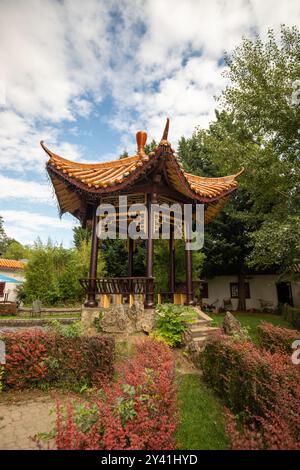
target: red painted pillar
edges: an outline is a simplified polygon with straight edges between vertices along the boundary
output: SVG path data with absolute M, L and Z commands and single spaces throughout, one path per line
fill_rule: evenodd
M 152 235 L 153 230 L 152 209 L 152 204 L 155 200 L 153 193 L 147 194 L 147 226 L 148 230 L 146 263 L 146 276 L 151 280 L 147 279 L 146 290 L 145 301 L 144 308 L 154 308 L 154 293 L 153 272 L 153 249 L 154 247 Z
M 98 248 L 97 225 L 97 217 L 96 213 L 97 209 L 97 204 L 93 208 L 92 234 L 92 241 L 90 261 L 89 278 L 89 290 L 87 295 L 87 299 L 85 303 L 85 307 L 97 307 L 98 303 L 96 300 L 96 286 L 95 279 L 97 276 L 97 270 Z
M 174 225 L 171 225 L 170 228 L 169 250 L 169 290 L 171 294 L 171 299 L 172 303 L 174 301 L 175 283 L 175 253 L 174 232 Z

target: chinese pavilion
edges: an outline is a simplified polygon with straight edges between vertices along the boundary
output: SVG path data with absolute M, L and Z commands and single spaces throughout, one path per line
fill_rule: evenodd
M 234 175 L 215 178 L 200 177 L 186 172 L 168 141 L 169 121 L 168 118 L 162 138 L 157 147 L 147 155 L 144 151 L 147 137 L 146 132 L 140 131 L 136 133 L 137 149 L 136 155 L 112 161 L 100 163 L 80 163 L 71 161 L 52 152 L 41 141 L 41 146 L 49 156 L 46 167 L 54 188 L 61 214 L 68 212 L 78 219 L 83 227 L 92 227 L 92 243 L 90 261 L 89 278 L 79 280 L 87 293 L 85 307 L 95 307 L 99 304 L 97 300 L 99 293 L 103 307 L 108 306 L 113 297 L 116 303 L 122 302 L 122 295 L 128 298 L 131 305 L 134 301 L 135 295 L 139 294 L 143 296 L 145 308 L 153 308 L 154 302 L 153 252 L 154 243 L 151 227 L 153 223 L 150 206 L 155 203 L 204 204 L 205 210 L 204 224 L 209 223 L 223 208 L 231 193 L 237 189 L 236 179 L 243 170 Z M 116 203 L 120 195 L 127 195 L 129 205 L 137 202 L 145 204 L 148 210 L 147 220 L 148 236 L 146 243 L 146 277 L 133 277 L 133 240 L 128 238 L 128 277 L 120 278 L 97 278 L 98 239 L 97 234 L 97 208 L 100 203 Z M 186 283 L 181 292 L 176 291 L 175 280 L 175 257 L 174 226 L 171 219 L 171 226 L 169 244 L 169 295 L 174 303 L 194 304 L 194 292 L 192 274 L 192 250 L 185 249 Z

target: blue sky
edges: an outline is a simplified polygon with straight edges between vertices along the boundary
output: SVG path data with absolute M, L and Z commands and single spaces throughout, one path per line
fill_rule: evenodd
M 143 129 L 147 130 L 149 140 L 160 137 L 166 116 L 171 118 L 170 138 L 175 147 L 181 135 L 190 136 L 197 125 L 205 127 L 213 117 L 216 104 L 215 98 L 225 86 L 223 54 L 239 44 L 243 35 L 252 36 L 255 31 L 264 37 L 270 26 L 278 33 L 281 22 L 290 25 L 299 24 L 300 8 L 298 0 L 204 0 L 87 0 L 83 3 L 79 0 L 0 0 L 0 214 L 4 219 L 7 234 L 23 243 L 31 243 L 39 236 L 46 241 L 48 237 L 70 247 L 75 219 L 68 214 L 59 219 L 55 198 L 45 172 L 46 156 L 38 144 L 42 138 L 48 147 L 66 158 L 79 161 L 103 161 L 115 158 L 125 149 L 130 153 L 135 152 L 135 131 Z

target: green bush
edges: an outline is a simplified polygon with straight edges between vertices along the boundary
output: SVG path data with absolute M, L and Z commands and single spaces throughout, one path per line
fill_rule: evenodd
M 81 332 L 81 323 L 82 322 L 78 321 L 66 326 L 62 325 L 59 321 L 55 319 L 52 319 L 48 321 L 49 328 L 50 327 L 56 333 L 66 338 L 76 338 L 80 336 Z
M 178 305 L 167 304 L 158 305 L 156 310 L 157 314 L 154 336 L 165 341 L 169 345 L 172 347 L 176 347 L 180 345 L 182 340 L 182 334 L 187 328 L 189 323 L 193 323 L 197 317 L 196 311 L 191 307 L 186 307 Z
M 283 308 L 284 316 L 285 319 L 295 327 L 295 328 L 300 329 L 300 308 L 295 308 L 285 304 Z
M 68 305 L 80 302 L 84 299 L 85 294 L 79 282 L 79 278 L 83 277 L 87 277 L 89 268 L 90 250 L 90 244 L 84 241 L 76 249 L 66 249 L 61 246 L 57 246 L 50 241 L 45 245 L 38 241 L 35 244 L 30 253 L 30 258 L 25 270 L 25 282 L 18 289 L 18 299 L 29 305 L 36 300 L 40 300 L 45 306 L 62 305 Z M 99 253 L 98 272 L 98 276 L 104 273 L 105 264 Z

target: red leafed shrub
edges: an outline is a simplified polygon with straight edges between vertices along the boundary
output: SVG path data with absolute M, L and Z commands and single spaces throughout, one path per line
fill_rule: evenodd
M 296 339 L 300 340 L 300 331 L 279 327 L 266 322 L 262 322 L 257 328 L 258 338 L 260 347 L 267 350 L 273 352 L 281 350 L 289 354 L 293 353 L 292 344 Z
M 11 388 L 22 389 L 44 381 L 46 378 L 48 369 L 45 362 L 48 356 L 49 343 L 52 341 L 45 332 L 39 331 L 32 332 L 30 331 L 25 331 L 21 333 L 11 333 L 2 337 L 6 346 L 6 360 L 4 378 L 3 380 L 5 388 L 9 387 Z
M 120 368 L 117 381 L 112 384 L 104 386 L 100 398 L 95 399 L 88 403 L 68 404 L 66 410 L 59 404 L 57 409 L 56 432 L 56 449 L 130 450 L 149 449 L 160 449 L 169 450 L 175 448 L 175 441 L 174 434 L 177 422 L 176 388 L 174 384 L 175 367 L 171 352 L 165 344 L 148 339 L 136 346 L 136 355 Z
M 31 330 L 14 333 L 8 333 L 0 337 L 6 344 L 6 362 L 3 380 L 4 388 L 24 389 L 28 387 L 45 385 L 56 386 L 69 386 L 77 388 L 83 384 L 90 385 L 112 378 L 114 371 L 114 339 L 102 336 L 67 338 L 63 336 L 38 330 Z
M 300 449 L 300 368 L 292 363 L 291 357 L 282 351 L 273 353 L 260 350 L 251 343 L 247 342 L 238 342 L 223 336 L 219 336 L 210 340 L 203 354 L 204 377 L 224 399 L 228 407 L 226 412 L 227 422 L 227 430 L 231 440 L 232 449 Z
M 222 396 L 234 412 L 239 413 L 247 409 L 255 413 L 260 413 L 260 404 L 256 399 L 257 396 L 263 396 L 269 394 L 264 384 L 270 380 L 270 371 L 267 359 L 254 345 L 251 341 L 240 342 L 232 339 L 226 335 L 216 334 L 210 338 L 201 357 L 201 363 L 204 380 L 210 384 L 216 392 Z

